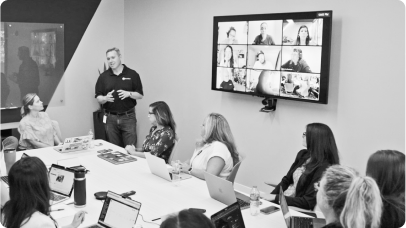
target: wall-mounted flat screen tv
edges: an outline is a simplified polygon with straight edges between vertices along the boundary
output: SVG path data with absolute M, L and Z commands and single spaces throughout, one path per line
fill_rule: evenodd
M 213 35 L 212 90 L 244 94 L 270 98 L 284 99 L 326 104 L 328 100 L 328 93 L 332 19 L 332 11 L 319 11 L 315 12 L 303 12 L 251 15 L 229 16 L 214 16 Z

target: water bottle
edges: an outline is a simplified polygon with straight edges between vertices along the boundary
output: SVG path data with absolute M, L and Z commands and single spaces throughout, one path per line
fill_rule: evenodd
M 85 168 L 79 168 L 75 170 L 74 179 L 74 206 L 77 207 L 85 207 L 86 205 L 86 180 L 85 176 L 86 170 Z
M 91 136 L 91 138 L 89 142 L 89 147 L 90 149 L 94 148 L 94 144 L 93 142 L 94 136 L 94 134 L 91 128 L 88 133 L 89 136 Z
M 254 216 L 258 215 L 260 211 L 259 212 L 260 201 L 259 201 L 260 196 L 259 189 L 258 191 L 257 186 L 253 186 L 253 187 L 250 193 L 250 211 L 252 216 Z
M 173 161 L 172 164 L 173 168 L 172 173 L 172 182 L 176 187 L 179 186 L 180 186 L 180 180 L 181 182 L 180 176 L 181 172 L 180 171 L 180 167 L 181 165 L 179 160 L 175 160 L 177 161 Z

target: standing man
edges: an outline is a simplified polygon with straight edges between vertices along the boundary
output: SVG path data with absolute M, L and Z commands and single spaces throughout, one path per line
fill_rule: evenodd
M 18 47 L 18 57 L 22 62 L 19 68 L 19 72 L 14 74 L 10 79 L 18 84 L 20 89 L 20 99 L 22 99 L 26 94 L 30 93 L 34 93 L 39 94 L 38 88 L 40 83 L 40 79 L 38 66 L 36 62 L 31 58 L 29 48 L 25 46 Z
M 110 68 L 101 74 L 98 79 L 95 88 L 95 96 L 98 102 L 103 106 L 104 112 L 103 123 L 104 121 L 108 141 L 116 145 L 123 147 L 127 145 L 136 145 L 137 140 L 136 129 L 136 122 L 135 107 L 137 103 L 137 99 L 143 99 L 143 90 L 141 80 L 139 74 L 125 65 L 121 63 L 121 56 L 118 48 L 111 48 L 106 51 L 107 60 Z

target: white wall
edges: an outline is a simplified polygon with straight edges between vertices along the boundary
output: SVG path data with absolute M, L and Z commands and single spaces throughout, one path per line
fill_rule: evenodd
M 124 36 L 127 64 L 140 74 L 144 87 L 145 97 L 138 105 L 137 113 L 139 122 L 139 144 L 141 144 L 150 127 L 147 119 L 148 105 L 158 100 L 165 100 L 173 111 L 181 140 L 177 157 L 183 160 L 189 158 L 193 152 L 195 139 L 199 138 L 200 126 L 205 116 L 211 112 L 219 112 L 228 119 L 237 142 L 238 149 L 248 156 L 241 167 L 236 181 L 247 186 L 258 185 L 260 189 L 265 190 L 264 180 L 278 182 L 288 170 L 298 152 L 302 147 L 302 133 L 305 129 L 305 125 L 312 122 L 321 122 L 330 126 L 335 134 L 343 164 L 351 166 L 364 173 L 368 156 L 376 150 L 390 148 L 405 152 L 405 73 L 404 62 L 405 18 L 404 5 L 398 0 L 381 0 L 373 1 L 363 0 L 351 1 L 351 5 L 341 1 L 325 0 L 287 1 L 265 0 L 222 0 L 193 1 L 185 0 L 159 1 L 155 0 L 125 1 Z M 260 98 L 243 95 L 210 91 L 213 30 L 213 16 L 291 12 L 333 10 L 333 24 L 329 105 L 323 105 L 282 100 L 278 100 L 276 113 L 267 114 L 258 112 L 262 106 Z
M 95 91 L 95 85 L 99 75 L 98 70 L 103 71 L 103 65 L 106 61 L 105 53 L 108 48 L 115 47 L 123 49 L 124 45 L 124 0 L 102 0 L 85 33 L 65 72 L 64 76 L 55 93 L 46 112 L 53 118 L 59 122 L 63 137 L 70 137 L 82 135 L 86 135 L 91 127 L 93 130 L 93 118 L 92 113 L 98 109 L 99 105 L 94 97 Z M 64 101 L 60 102 L 64 90 Z

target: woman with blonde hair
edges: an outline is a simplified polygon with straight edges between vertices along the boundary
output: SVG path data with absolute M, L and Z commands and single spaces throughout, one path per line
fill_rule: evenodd
M 323 227 L 333 228 L 337 227 L 352 228 L 379 228 L 382 209 L 382 201 L 379 189 L 374 179 L 367 177 L 360 177 L 357 171 L 348 167 L 337 165 L 333 165 L 326 170 L 321 180 L 316 187 L 318 191 L 317 194 L 317 204 L 324 215 L 325 216 L 327 225 Z
M 20 121 L 18 129 L 21 135 L 19 144 L 21 148 L 28 149 L 34 149 L 38 148 L 51 147 L 60 144 L 62 139 L 59 127 L 56 121 L 52 121 L 48 115 L 48 114 L 42 111 L 44 108 L 43 103 L 38 96 L 34 93 L 29 93 L 22 98 L 22 103 L 21 114 L 23 118 Z
M 211 113 L 205 119 L 202 125 L 201 135 L 201 139 L 196 143 L 196 147 L 191 159 L 181 165 L 181 171 L 202 179 L 204 179 L 204 171 L 222 178 L 227 178 L 235 164 L 239 163 L 239 155 L 236 148 L 233 135 L 232 135 L 230 127 L 226 119 L 221 114 Z

